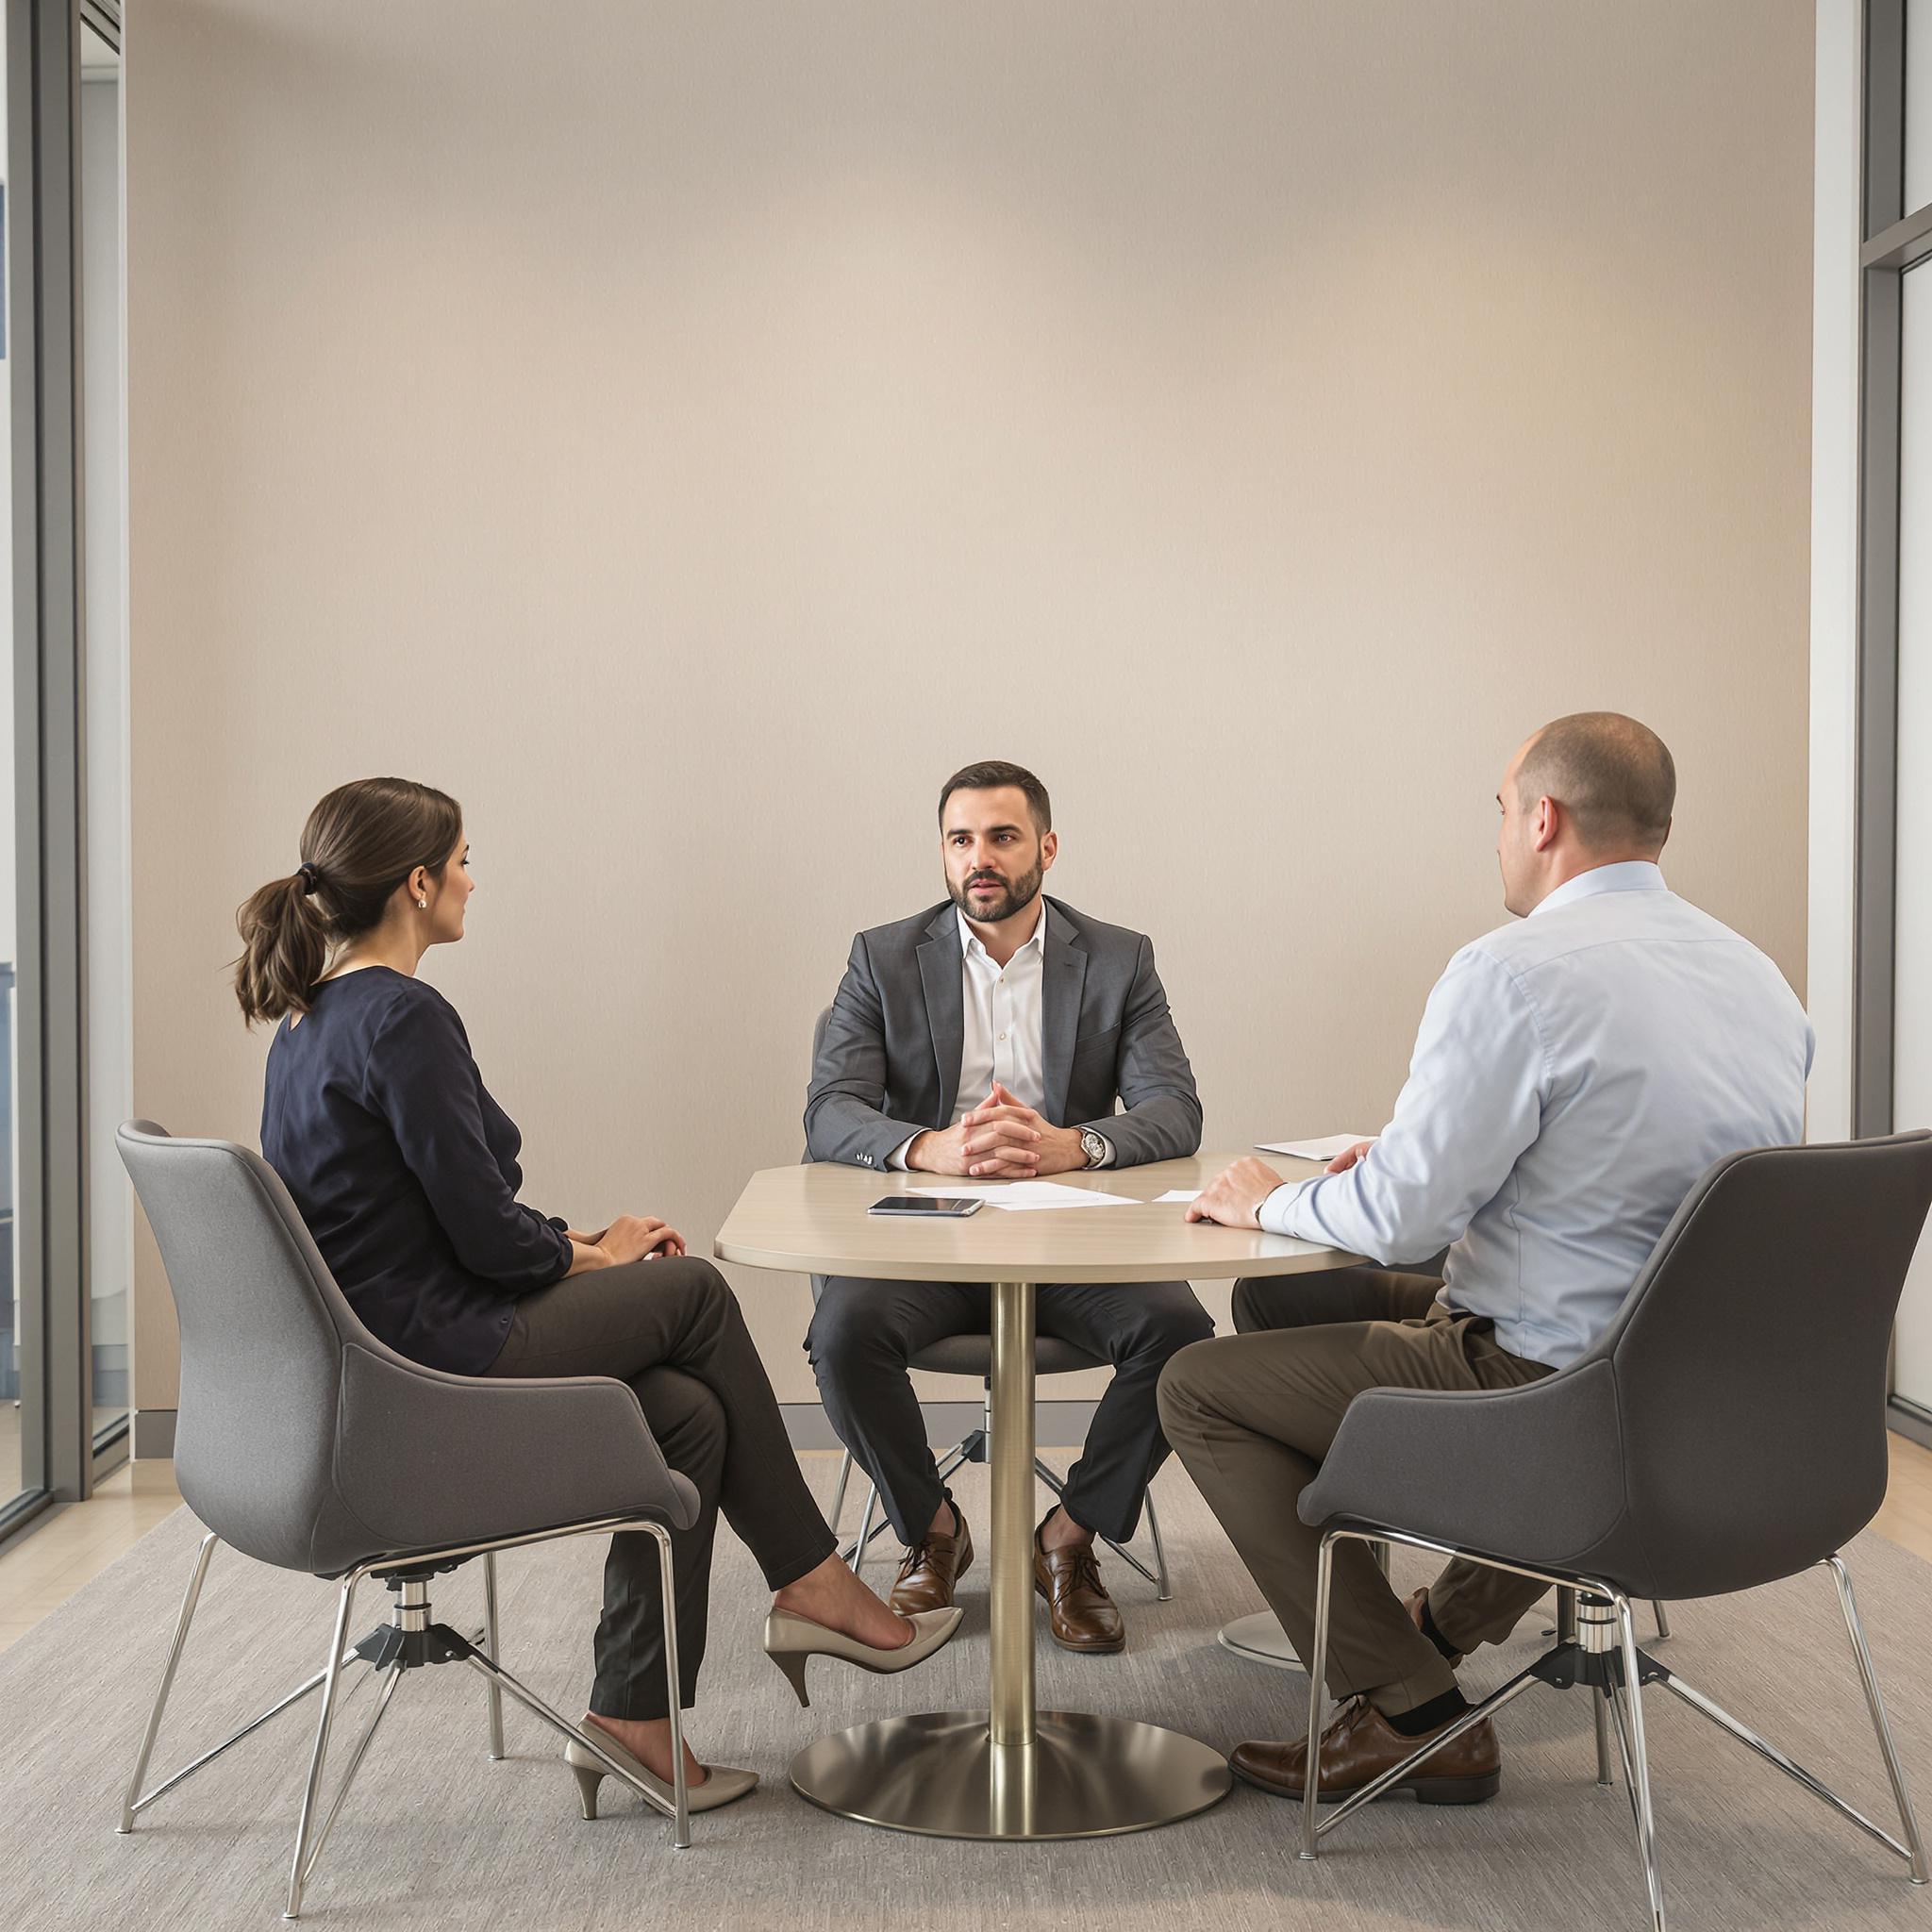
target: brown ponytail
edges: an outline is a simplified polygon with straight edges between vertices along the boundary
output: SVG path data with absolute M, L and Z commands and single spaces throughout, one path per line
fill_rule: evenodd
M 461 833 L 461 807 L 443 792 L 410 781 L 383 777 L 350 782 L 325 795 L 310 813 L 300 841 L 301 865 L 293 874 L 261 887 L 239 908 L 236 920 L 244 946 L 235 970 L 235 992 L 248 1024 L 308 1011 L 311 991 L 325 974 L 331 949 L 375 929 L 382 921 L 396 890 L 419 865 L 439 880 Z

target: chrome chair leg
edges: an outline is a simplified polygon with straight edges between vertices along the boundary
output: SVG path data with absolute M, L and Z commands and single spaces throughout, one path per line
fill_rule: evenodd
M 284 1917 L 289 1920 L 298 1919 L 307 1874 L 309 1843 L 340 1683 L 344 1648 L 356 1591 L 362 1573 L 353 1571 L 341 1589 L 316 1734 L 298 1824 L 298 1831 Z
M 1145 1507 L 1150 1537 L 1154 1550 L 1158 1574 L 1157 1580 L 1157 1597 L 1159 1602 L 1171 1601 L 1173 1597 L 1169 1569 L 1151 1485 L 1146 1493 Z
M 1101 1534 L 1097 1539 L 1145 1580 L 1160 1588 L 1161 1579 L 1128 1548 Z M 1035 1475 L 1058 1500 L 1064 1497 L 1065 1480 L 1040 1457 L 1035 1457 Z
M 687 1774 L 681 1720 L 682 1690 L 677 1647 L 675 1567 L 671 1536 L 661 1524 L 649 1524 L 646 1531 L 658 1542 L 661 1601 L 673 1767 L 674 1814 L 674 1847 L 686 1849 L 691 1844 Z
M 1657 1638 L 1659 1641 L 1668 1640 L 1671 1635 L 1671 1629 L 1665 1607 L 1660 1600 L 1653 1600 L 1651 1604 L 1657 1628 Z
M 874 1514 L 878 1499 L 876 1484 L 873 1484 L 869 1490 L 858 1537 L 847 1555 L 847 1558 L 856 1575 L 861 1574 L 873 1533 L 872 1526 Z
M 1835 1579 L 1847 1630 L 1855 1654 L 1864 1692 L 1909 1850 L 1911 1883 L 1922 1886 L 1927 1882 L 1927 1861 L 1916 1814 L 1885 1712 L 1873 1661 L 1864 1637 L 1849 1573 L 1840 1556 L 1835 1555 L 1825 1561 Z
M 850 1450 L 846 1449 L 842 1456 L 831 1507 L 828 1513 L 828 1522 L 836 1536 L 842 1513 L 853 1465 L 853 1459 Z
M 379 1726 L 406 1673 L 397 1663 L 385 1670 L 383 1689 L 356 1744 L 334 1798 L 309 1849 L 303 1875 L 304 1886 L 311 1879 L 337 1820 Z
M 638 1795 L 646 1807 L 675 1820 L 676 1778 L 673 1780 L 674 1802 L 667 1804 L 658 1792 L 649 1789 L 613 1757 L 596 1726 L 583 1727 L 572 1724 L 510 1672 L 475 1651 L 466 1658 L 473 1668 L 497 1680 L 508 1696 L 563 1738 L 576 1741 L 602 1764 L 606 1774 L 614 1777 Z M 682 1752 L 681 1716 L 674 1719 L 675 1741 Z M 667 1643 L 675 1641 L 675 1634 L 669 1631 L 667 1619 Z M 688 1838 L 677 1848 L 686 1848 Z
M 1649 1777 L 1642 1709 L 1642 1688 L 1633 1616 L 1628 1599 L 1619 1595 L 1615 1600 L 1623 1670 L 1623 1698 L 1627 1701 L 1632 1796 L 1655 1931 L 1665 1932 L 1663 1891 Z
M 1305 1757 L 1305 1777 L 1300 1859 L 1312 1862 L 1317 1857 L 1320 1742 L 1324 1728 L 1326 1657 L 1333 1560 L 1333 1533 L 1324 1535 L 1319 1551 L 1313 1652 L 1308 1667 L 1309 1702 Z
M 179 1611 L 171 1647 L 124 1800 L 118 1833 L 132 1833 L 142 1783 L 144 1778 L 189 1630 L 218 1538 L 211 1531 L 202 1539 Z
M 318 1672 L 216 1745 L 208 1750 L 134 1801 L 132 1811 L 138 1814 L 260 1727 L 326 1683 L 327 1670 Z M 339 1710 L 346 1707 L 372 1674 L 366 1674 L 341 1692 L 338 1702 Z M 352 1651 L 341 1658 L 344 1667 L 357 1660 Z
M 1916 1815 L 1896 1753 L 1842 1558 L 1834 1556 L 1822 1564 L 1833 1572 L 1866 1698 L 1906 1836 L 1904 1843 L 1857 1809 L 1831 1788 L 1673 1672 L 1658 1677 L 1661 1685 L 1737 1740 L 1770 1762 L 1867 1835 L 1907 1862 L 1913 1884 L 1925 1884 L 1926 1860 Z
M 1172 1592 L 1150 1488 L 1144 1494 L 1158 1568 L 1152 1570 L 1129 1548 L 1103 1535 L 1098 1539 L 1138 1574 L 1157 1587 L 1158 1601 L 1172 1600 Z M 1058 1499 L 1063 1498 L 1065 1480 L 1040 1457 L 1035 1457 L 1035 1474 Z
M 1596 1690 L 1591 1691 L 1591 1699 L 1593 1710 L 1597 1770 L 1596 1783 L 1602 1788 L 1610 1788 L 1614 1782 L 1609 1754 L 1607 1690 Z
M 1332 1588 L 1334 1541 L 1345 1535 L 1368 1541 L 1354 1530 L 1334 1529 L 1324 1534 L 1319 1555 L 1313 1654 L 1309 1660 L 1309 1724 L 1303 1807 L 1303 1833 L 1299 1857 L 1313 1860 L 1319 1837 L 1341 1824 L 1363 1806 L 1372 1803 L 1431 1757 L 1542 1681 L 1534 1664 L 1470 1707 L 1399 1762 L 1332 1807 L 1328 1818 L 1318 1822 L 1319 1786 L 1319 1745 L 1323 1720 L 1328 1626 Z M 1417 1547 L 1441 1547 L 1416 1543 Z
M 483 1646 L 493 1658 L 499 1652 L 499 1635 L 495 1552 L 485 1552 L 483 1558 L 485 1609 Z M 500 1688 L 492 1678 L 488 1688 L 489 1756 L 495 1762 L 505 1758 L 502 1696 Z
M 1659 1684 L 1731 1737 L 1771 1763 L 1877 1841 L 1909 1862 L 1914 1858 L 1911 1848 L 1896 1840 L 1841 1798 L 1835 1790 L 1674 1673 L 1658 1678 Z

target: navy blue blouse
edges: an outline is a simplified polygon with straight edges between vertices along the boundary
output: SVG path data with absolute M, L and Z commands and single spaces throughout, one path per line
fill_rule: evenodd
M 412 1360 L 458 1374 L 482 1374 L 501 1352 L 517 1298 L 563 1278 L 573 1262 L 564 1224 L 519 1204 L 521 1132 L 484 1087 L 458 1015 L 432 986 L 386 967 L 371 966 L 318 984 L 300 1024 L 279 1026 L 268 1053 L 261 1139 L 262 1154 L 285 1182 L 325 1261 L 357 1314 L 378 1338 Z

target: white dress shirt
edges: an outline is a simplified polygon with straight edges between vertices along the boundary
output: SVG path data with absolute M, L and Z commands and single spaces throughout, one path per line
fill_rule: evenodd
M 1702 1172 L 1727 1153 L 1800 1141 L 1814 1034 L 1801 1006 L 1774 963 L 1744 939 L 1669 891 L 1656 864 L 1624 861 L 1581 873 L 1549 894 L 1530 915 L 1461 949 L 1432 990 L 1391 1123 L 1354 1169 L 1275 1190 L 1259 1210 L 1263 1227 L 1393 1263 L 1421 1260 L 1450 1245 L 1441 1299 L 1456 1309 L 1491 1318 L 1499 1347 L 1559 1368 L 1586 1351 L 1609 1324 L 1665 1225 Z
M 1049 911 L 1042 895 L 1034 932 L 1003 968 L 991 958 L 962 914 L 955 910 L 961 945 L 963 1044 L 951 1126 L 985 1102 L 996 1079 L 1024 1106 L 1038 1111 L 1044 1106 L 1042 1001 L 1045 937 Z M 891 1153 L 888 1165 L 903 1172 L 914 1135 Z M 1109 1142 L 1108 1157 L 1096 1165 L 1108 1166 L 1113 1158 Z

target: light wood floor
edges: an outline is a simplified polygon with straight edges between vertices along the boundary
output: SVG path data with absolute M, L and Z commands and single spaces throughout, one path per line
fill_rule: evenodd
M 142 1461 L 126 1465 L 101 1484 L 92 1499 L 68 1507 L 0 1556 L 0 1651 L 74 1594 L 180 1504 L 170 1461 Z M 1892 1434 L 1889 1493 L 1873 1527 L 1919 1557 L 1932 1562 L 1932 1452 Z

